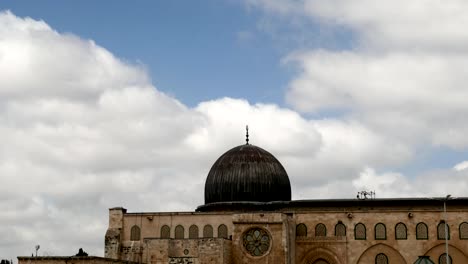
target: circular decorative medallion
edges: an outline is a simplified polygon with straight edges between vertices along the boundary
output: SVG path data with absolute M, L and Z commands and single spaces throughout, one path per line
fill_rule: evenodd
M 260 228 L 252 228 L 245 233 L 243 237 L 243 245 L 246 250 L 250 255 L 255 256 L 262 256 L 266 254 L 270 247 L 270 237 L 268 233 L 264 230 Z

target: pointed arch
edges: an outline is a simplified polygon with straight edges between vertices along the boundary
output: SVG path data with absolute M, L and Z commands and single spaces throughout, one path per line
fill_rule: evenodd
M 335 236 L 339 236 L 343 237 L 346 236 L 346 227 L 340 220 L 335 226 Z
M 446 258 L 447 254 L 445 253 L 444 253 L 440 255 L 438 259 L 438 264 L 452 264 L 452 258 L 449 253 L 448 257 L 448 263 L 447 260 L 447 256 Z
M 447 240 L 450 240 L 450 228 L 448 224 L 447 225 L 445 221 L 442 221 L 438 224 L 437 229 L 437 236 L 438 240 L 444 240 L 446 239 L 445 234 L 445 228 L 447 228 Z
M 223 238 L 227 239 L 228 237 L 228 230 L 226 225 L 222 224 L 218 226 L 218 238 Z
M 205 225 L 203 231 L 203 237 L 206 238 L 212 238 L 213 236 L 213 227 L 210 225 Z
M 462 222 L 459 226 L 459 238 L 462 240 L 467 240 L 468 238 L 468 223 L 466 222 Z
M 389 262 L 388 258 L 384 253 L 380 253 L 376 255 L 375 260 L 375 264 L 388 264 Z
M 455 245 L 449 243 L 448 248 L 449 255 L 452 259 L 454 264 L 455 263 L 468 263 L 468 253 L 464 252 L 464 250 L 460 248 Z M 441 254 L 445 253 L 445 242 L 441 241 L 440 242 L 440 243 L 434 246 L 424 253 L 423 255 L 430 256 L 437 264 Z
M 417 224 L 416 229 L 416 239 L 419 240 L 428 240 L 429 236 L 428 235 L 428 229 L 427 225 L 423 222 L 421 222 Z
M 191 225 L 189 228 L 189 238 L 191 239 L 195 239 L 199 238 L 199 230 L 197 225 Z
M 314 247 L 310 249 L 309 250 L 309 251 L 304 254 L 299 263 L 310 264 L 341 264 L 337 255 L 333 252 L 328 249 L 320 247 Z
M 407 229 L 405 224 L 401 222 L 397 224 L 396 223 L 395 230 L 395 239 L 398 240 L 406 240 L 407 238 Z
M 356 223 L 354 230 L 355 240 L 366 240 L 366 228 L 364 224 L 362 223 L 358 223 L 357 225 Z
M 406 261 L 403 257 L 400 252 L 391 246 L 386 244 L 380 243 L 378 243 L 366 249 L 361 255 L 356 263 L 357 264 L 364 264 L 375 263 L 377 254 L 382 254 L 386 255 L 388 259 L 388 263 L 408 264 L 407 263 Z M 391 256 L 391 260 L 389 257 L 387 256 Z
M 170 238 L 170 227 L 168 225 L 164 225 L 161 227 L 160 234 L 160 238 L 166 239 Z
M 141 233 L 140 229 L 137 225 L 133 225 L 135 226 L 132 226 L 131 230 L 130 239 L 132 241 L 139 241 L 140 239 L 140 233 Z
M 315 236 L 318 237 L 325 237 L 327 235 L 327 231 L 326 226 L 322 223 L 320 223 L 316 225 L 315 230 Z
M 317 260 L 313 263 L 311 264 L 329 264 L 329 262 L 323 259 L 319 259 Z
M 177 225 L 175 229 L 175 239 L 184 239 L 184 227 L 181 225 Z
M 387 239 L 386 234 L 386 226 L 382 223 L 378 223 L 375 226 L 374 231 L 376 241 L 377 240 L 385 240 Z
M 303 223 L 299 223 L 301 224 L 296 225 L 296 237 L 307 237 L 307 226 Z

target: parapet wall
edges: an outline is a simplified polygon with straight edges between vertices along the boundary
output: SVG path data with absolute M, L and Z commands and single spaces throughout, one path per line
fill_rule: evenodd
M 89 264 L 139 264 L 131 261 L 119 260 L 115 259 L 98 257 L 94 256 L 84 256 L 80 257 L 74 256 L 53 256 L 49 257 L 18 257 L 18 264 L 80 264 L 84 263 Z
M 201 239 L 146 239 L 143 256 L 143 262 L 154 264 L 177 264 L 181 263 L 186 264 L 201 264 L 206 263 L 227 264 L 231 264 L 231 242 L 232 241 L 220 238 L 205 238 Z

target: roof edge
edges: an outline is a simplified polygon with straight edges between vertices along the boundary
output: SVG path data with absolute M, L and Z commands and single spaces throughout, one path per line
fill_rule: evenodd
M 300 200 L 284 201 L 262 202 L 251 202 L 247 201 L 235 202 L 218 202 L 201 205 L 196 208 L 195 212 L 224 211 L 276 211 L 285 210 L 292 211 L 304 209 L 324 208 L 325 207 L 332 208 L 337 207 L 341 208 L 350 207 L 367 207 L 371 206 L 375 208 L 396 207 L 408 208 L 416 206 L 423 207 L 442 207 L 444 200 L 449 205 L 455 206 L 468 207 L 468 197 L 458 197 L 447 200 L 446 197 L 411 197 L 409 198 L 386 198 L 364 199 L 318 199 Z

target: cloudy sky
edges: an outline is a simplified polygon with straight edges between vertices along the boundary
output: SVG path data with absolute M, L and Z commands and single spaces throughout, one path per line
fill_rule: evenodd
M 354 198 L 359 190 L 375 190 L 379 197 L 467 196 L 468 174 L 468 0 L 410 0 L 379 1 L 371 0 L 268 0 L 140 1 L 136 3 L 96 1 L 42 1 L 38 3 L 5 0 L 0 3 L 0 139 L 0 258 L 14 259 L 19 255 L 30 255 L 40 243 L 39 255 L 73 255 L 81 246 L 92 255 L 103 256 L 103 241 L 108 219 L 108 207 L 122 206 L 131 211 L 192 211 L 203 202 L 204 179 L 216 158 L 230 148 L 244 143 L 245 125 L 250 125 L 251 142 L 273 153 L 285 167 L 292 183 L 293 199 L 334 198 Z

